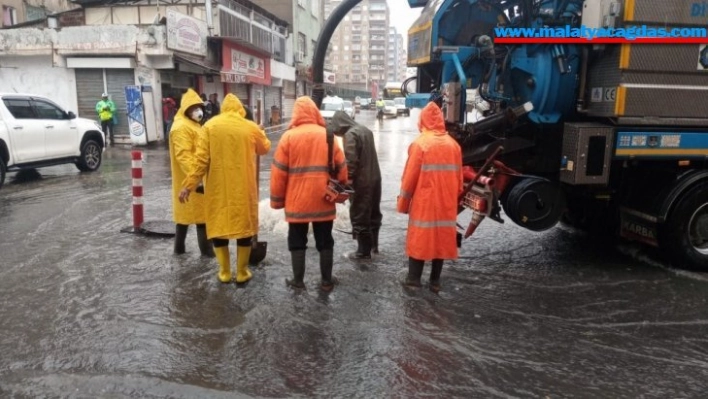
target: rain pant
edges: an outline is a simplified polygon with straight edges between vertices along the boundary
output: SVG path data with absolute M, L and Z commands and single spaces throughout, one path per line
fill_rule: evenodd
M 169 137 L 172 179 L 172 195 L 173 219 L 176 224 L 188 225 L 205 223 L 204 200 L 202 193 L 192 196 L 187 203 L 180 203 L 179 196 L 184 179 L 193 172 L 196 164 L 196 149 L 198 137 L 203 133 L 201 125 L 187 116 L 185 112 L 191 106 L 204 104 L 196 92 L 190 89 L 182 96 L 181 105 L 174 118 Z
M 258 234 L 258 206 L 259 194 L 257 189 L 256 164 L 256 155 L 266 155 L 272 146 L 264 131 L 253 122 L 245 119 L 246 112 L 240 100 L 234 94 L 228 94 L 224 99 L 219 115 L 212 117 L 204 126 L 204 133 L 198 143 L 195 166 L 192 173 L 185 179 L 184 186 L 193 192 L 203 175 L 207 175 L 204 189 L 205 193 L 207 234 L 208 238 L 231 239 L 247 238 Z
M 324 199 L 325 191 L 330 177 L 328 163 L 328 150 L 325 121 L 312 99 L 302 96 L 295 101 L 291 123 L 277 145 L 271 169 L 270 202 L 273 209 L 285 209 L 285 218 L 288 223 L 304 223 L 326 221 L 333 221 L 336 217 L 336 205 Z M 340 183 L 345 184 L 348 176 L 343 150 L 335 142 L 333 146 L 333 158 L 337 172 L 336 177 Z
M 377 229 L 381 228 L 382 215 L 380 210 L 381 192 L 381 176 L 373 133 L 366 127 L 357 123 L 346 113 L 342 111 L 336 111 L 327 127 L 334 133 L 345 131 L 343 138 L 345 155 L 348 172 L 348 178 L 352 183 L 354 194 L 351 199 L 350 217 L 354 235 L 356 236 L 369 234 L 372 229 Z
M 441 108 L 431 101 L 421 112 L 419 126 L 421 133 L 409 147 L 407 160 L 403 175 L 400 193 L 397 199 L 397 212 L 409 214 L 409 219 L 406 243 L 406 252 L 408 256 L 420 260 L 429 261 L 435 259 L 453 260 L 458 258 L 458 249 L 456 243 L 456 223 L 458 211 L 458 197 L 463 191 L 462 158 L 460 145 L 447 134 Z

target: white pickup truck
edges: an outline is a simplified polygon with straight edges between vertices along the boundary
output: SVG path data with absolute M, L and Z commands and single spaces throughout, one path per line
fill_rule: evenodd
M 6 172 L 10 171 L 74 163 L 80 171 L 92 172 L 99 168 L 105 146 L 105 137 L 98 122 L 89 119 L 77 118 L 73 112 L 64 110 L 46 97 L 28 94 L 0 94 L 0 188 L 4 184 Z

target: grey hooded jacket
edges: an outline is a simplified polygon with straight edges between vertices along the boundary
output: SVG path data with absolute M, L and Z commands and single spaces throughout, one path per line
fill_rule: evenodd
M 355 193 L 366 189 L 371 189 L 381 185 L 381 175 L 373 134 L 368 128 L 355 122 L 349 115 L 342 111 L 337 111 L 333 116 L 327 127 L 329 131 L 337 135 L 342 136 L 341 132 L 345 132 L 343 136 L 345 154 L 349 176 L 349 180 L 353 181 L 353 186 Z

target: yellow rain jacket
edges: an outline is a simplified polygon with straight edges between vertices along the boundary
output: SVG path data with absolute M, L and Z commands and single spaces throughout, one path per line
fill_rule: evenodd
M 259 194 L 257 190 L 256 169 L 256 155 L 267 155 L 272 145 L 264 132 L 255 123 L 245 119 L 245 111 L 239 99 L 234 94 L 229 94 L 224 98 L 220 113 L 208 121 L 204 126 L 204 133 L 198 143 L 196 167 L 184 182 L 184 186 L 193 192 L 203 175 L 208 174 L 205 187 L 207 238 L 235 239 L 251 237 L 258 233 L 258 208 Z M 192 197 L 200 195 L 195 193 L 188 198 L 191 203 Z
M 196 162 L 196 147 L 198 137 L 203 134 L 201 125 L 188 117 L 185 112 L 190 106 L 204 103 L 196 92 L 190 89 L 182 97 L 180 108 L 174 118 L 173 124 L 170 131 L 169 138 L 172 178 L 172 195 L 173 219 L 175 223 L 187 225 L 194 224 L 203 224 L 206 220 L 204 208 L 204 199 L 202 194 L 196 194 L 190 197 L 189 201 L 181 204 L 178 197 L 184 180 L 194 170 Z

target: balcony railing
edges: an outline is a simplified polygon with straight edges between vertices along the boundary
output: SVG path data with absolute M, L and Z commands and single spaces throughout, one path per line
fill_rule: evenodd
M 244 41 L 270 54 L 272 54 L 273 58 L 281 62 L 286 62 L 285 57 L 285 43 L 287 32 L 287 28 L 277 24 L 272 20 L 251 9 L 231 0 L 219 0 L 218 10 L 219 9 L 220 36 Z

